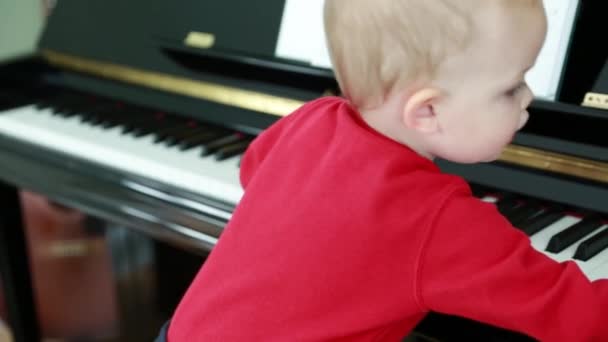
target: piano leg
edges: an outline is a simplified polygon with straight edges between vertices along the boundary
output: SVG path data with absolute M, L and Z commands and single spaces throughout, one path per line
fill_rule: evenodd
M 33 297 L 33 290 L 30 273 L 30 265 L 22 218 L 22 212 L 17 188 L 13 186 L 0 182 L 0 275 L 5 293 L 10 325 L 14 335 L 15 341 L 40 341 L 40 334 Z

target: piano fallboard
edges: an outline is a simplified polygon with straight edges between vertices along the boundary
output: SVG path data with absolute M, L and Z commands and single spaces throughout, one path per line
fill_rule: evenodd
M 62 153 L 0 135 L 0 145 L 4 147 L 0 151 L 0 179 L 21 188 L 44 194 L 50 199 L 62 204 L 101 218 L 137 229 L 151 236 L 197 253 L 203 253 L 213 248 L 231 214 L 231 205 L 210 199 L 184 189 L 180 189 L 148 179 L 131 175 L 87 161 L 71 158 Z

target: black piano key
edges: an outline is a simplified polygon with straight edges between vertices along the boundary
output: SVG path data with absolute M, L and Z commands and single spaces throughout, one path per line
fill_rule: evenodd
M 86 112 L 82 112 L 77 115 L 80 117 L 80 121 L 85 124 L 94 125 L 99 119 L 99 115 L 95 113 Z
M 173 142 L 175 139 L 175 137 L 188 136 L 199 130 L 197 127 L 191 124 L 191 121 L 187 121 L 181 118 L 169 117 L 163 119 L 163 127 L 161 127 L 153 133 L 155 137 L 154 140 L 155 143 L 164 143 L 170 146 L 174 145 Z
M 70 111 L 76 113 L 88 111 L 93 111 L 111 107 L 112 104 L 111 101 L 87 94 L 83 94 L 78 100 L 70 104 L 70 108 L 67 109 Z
M 24 94 L 7 94 L 5 98 L 0 98 L 0 110 L 4 111 L 10 109 L 20 107 L 34 103 L 29 97 Z
M 221 161 L 232 157 L 244 153 L 247 148 L 251 142 L 249 138 L 224 147 L 219 149 L 214 155 L 216 160 Z
M 578 246 L 576 251 L 574 255 L 574 259 L 585 261 L 590 259 L 608 247 L 608 229 L 604 229 L 604 230 L 584 241 Z
M 158 121 L 163 122 L 164 114 L 160 113 L 155 113 L 152 111 L 138 107 L 129 107 L 124 111 L 124 115 L 120 119 L 121 132 L 125 135 L 136 135 L 141 136 L 152 132 L 159 127 L 162 127 L 162 124 L 159 124 Z
M 531 203 L 527 203 L 518 210 L 511 214 L 508 218 L 512 225 L 518 227 L 525 222 L 529 221 L 537 215 L 541 214 L 544 211 L 539 206 Z
M 243 135 L 238 133 L 233 133 L 228 135 L 224 136 L 210 142 L 202 144 L 203 149 L 201 153 L 202 156 L 208 156 L 215 153 L 218 150 L 223 147 L 230 145 L 243 139 Z
M 154 132 L 154 143 L 159 143 L 165 141 L 173 134 L 184 131 L 189 130 L 189 127 L 187 126 L 183 123 L 176 124 L 172 124 L 168 123 L 167 126 L 159 129 Z
M 69 91 L 60 94 L 52 100 L 52 105 L 53 115 L 58 115 L 62 116 L 71 115 L 77 113 L 77 108 L 80 109 L 83 107 L 86 102 L 86 97 L 81 94 Z
M 189 120 L 189 121 L 185 123 L 185 129 L 177 131 L 170 132 L 164 140 L 165 144 L 170 147 L 180 144 L 186 139 L 200 134 L 206 132 L 215 131 L 219 129 L 218 127 L 210 126 L 193 120 Z
M 587 217 L 557 234 L 552 237 L 549 242 L 546 249 L 547 252 L 558 253 L 575 243 L 585 236 L 589 234 L 603 225 L 602 219 L 597 215 L 593 214 Z
M 244 138 L 242 134 L 238 133 L 232 133 L 232 134 L 225 136 L 207 143 L 203 145 L 203 150 L 201 153 L 202 156 L 207 156 L 211 155 L 215 153 L 220 149 L 224 147 L 228 146 L 240 141 Z
M 100 127 L 103 129 L 110 129 L 116 127 L 120 125 L 120 123 L 118 120 L 112 119 L 107 119 L 100 123 Z
M 187 139 L 192 137 L 197 136 L 205 132 L 206 127 L 198 127 L 200 126 L 191 127 L 189 126 L 187 130 L 175 132 L 168 136 L 164 141 L 165 145 L 172 147 L 176 145 L 181 144 Z
M 499 199 L 496 203 L 497 208 L 499 212 L 505 216 L 508 216 L 511 212 L 515 210 L 521 205 L 521 201 L 516 195 L 512 194 L 507 194 Z
M 209 131 L 207 130 L 195 135 L 190 136 L 185 138 L 179 143 L 178 148 L 183 151 L 196 147 L 201 146 L 205 144 L 216 140 L 231 134 L 227 132 Z
M 140 125 L 142 126 L 135 127 L 131 133 L 129 134 L 137 138 L 141 138 L 150 134 L 154 133 L 155 129 L 155 128 L 148 126 Z
M 86 105 L 78 105 L 73 107 L 72 106 L 73 110 L 64 111 L 62 115 L 71 116 L 75 115 L 80 118 L 81 122 L 86 124 L 95 125 L 99 123 L 106 114 L 106 113 L 111 112 L 116 110 L 113 106 L 109 104 L 93 106 L 89 107 L 85 104 Z
M 34 105 L 36 109 L 41 110 L 52 108 L 53 104 L 53 100 L 57 97 L 60 90 L 58 90 L 54 88 L 47 88 L 43 92 L 39 94 L 35 101 Z
M 523 216 L 528 217 L 533 214 L 538 212 L 540 209 L 533 205 L 526 202 L 508 210 L 502 213 L 507 218 L 510 223 L 514 225 L 514 222 L 519 219 Z
M 117 126 L 119 126 L 120 123 L 116 115 L 106 115 L 102 116 L 98 116 L 97 120 L 93 123 L 103 129 L 108 129 L 113 128 Z
M 533 199 L 523 199 L 519 200 L 516 206 L 507 211 L 505 211 L 503 215 L 514 225 L 523 221 L 527 220 L 531 218 L 535 215 L 540 213 L 543 210 L 537 200 Z
M 546 210 L 527 221 L 520 223 L 517 227 L 529 236 L 533 235 L 552 224 L 565 217 L 565 213 L 559 210 Z
M 125 118 L 121 123 L 121 133 L 125 135 L 130 133 L 134 131 L 137 127 L 137 123 L 138 121 L 132 118 Z
M 481 185 L 471 183 L 470 185 L 471 191 L 474 196 L 478 198 L 482 198 L 491 192 L 490 191 L 488 188 L 487 188 Z
M 45 99 L 40 99 L 37 101 L 36 101 L 35 105 L 34 105 L 36 109 L 41 110 L 47 109 L 52 107 L 52 105 L 48 98 L 43 98 Z
M 158 130 L 161 125 L 152 118 L 134 118 L 132 119 L 127 119 L 123 125 L 122 133 L 125 134 L 132 135 L 136 137 L 142 137 L 146 135 L 150 134 Z

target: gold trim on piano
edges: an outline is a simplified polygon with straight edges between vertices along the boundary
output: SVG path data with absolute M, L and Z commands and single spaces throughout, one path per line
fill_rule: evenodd
M 188 33 L 188 34 L 184 41 L 184 45 L 192 47 L 197 48 L 207 49 L 213 47 L 215 40 L 215 35 L 210 33 L 202 32 L 197 32 L 193 31 Z
M 286 116 L 301 106 L 305 102 L 292 99 L 206 82 L 189 79 L 120 65 L 92 60 L 56 52 L 49 50 L 45 50 L 41 53 L 51 64 L 75 71 L 91 74 L 110 79 L 138 85 L 210 101 L 257 112 L 279 116 Z
M 608 94 L 604 94 L 590 92 L 586 94 L 584 101 L 581 105 L 588 107 L 592 107 L 602 109 L 608 109 Z
M 515 145 L 508 145 L 505 149 L 499 159 L 499 161 L 541 170 L 572 176 L 578 177 L 599 182 L 608 183 L 608 163 L 589 160 L 551 152 Z
M 86 59 L 52 51 L 46 50 L 41 53 L 51 64 L 68 69 L 124 82 L 197 98 L 235 107 L 278 116 L 286 116 L 302 105 L 302 101 L 286 98 L 205 82 L 192 80 L 155 72 L 147 71 L 119 65 Z M 550 172 L 573 176 L 604 183 L 608 183 L 608 163 L 573 157 L 566 155 L 515 145 L 508 145 L 500 157 L 499 161 Z

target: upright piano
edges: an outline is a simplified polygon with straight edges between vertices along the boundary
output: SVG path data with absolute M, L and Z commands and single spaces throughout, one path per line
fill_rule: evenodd
M 56 202 L 129 227 L 193 253 L 212 250 L 242 193 L 238 178 L 240 157 L 257 134 L 307 101 L 329 94 L 340 94 L 330 68 L 276 54 L 279 38 L 289 0 L 246 1 L 242 0 L 203 1 L 129 0 L 58 1 L 44 32 L 36 55 L 0 64 L 0 202 L 3 208 L 0 218 L 0 270 L 8 297 L 10 320 L 19 341 L 37 340 L 39 335 L 33 304 L 17 192 L 21 188 L 41 193 Z M 459 165 L 439 160 L 442 170 L 464 176 L 482 200 L 495 202 L 503 214 L 530 236 L 533 247 L 559 261 L 575 260 L 591 279 L 608 278 L 608 137 L 608 110 L 580 105 L 607 59 L 607 47 L 600 37 L 606 31 L 597 2 L 579 3 L 573 34 L 555 99 L 537 99 L 531 104 L 530 121 L 496 162 L 477 165 Z M 417 328 L 418 335 L 441 341 L 477 339 L 501 341 L 526 340 L 524 336 L 469 321 L 437 314 L 431 315 Z

